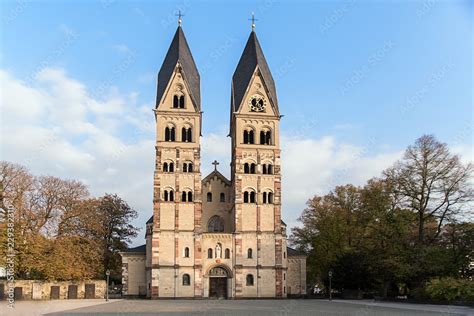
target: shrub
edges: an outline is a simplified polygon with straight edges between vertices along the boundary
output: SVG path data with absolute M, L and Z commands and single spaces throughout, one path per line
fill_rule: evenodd
M 445 278 L 433 279 L 428 282 L 425 287 L 425 292 L 430 299 L 441 301 L 474 301 L 474 281 L 467 279 L 460 279 L 447 277 Z

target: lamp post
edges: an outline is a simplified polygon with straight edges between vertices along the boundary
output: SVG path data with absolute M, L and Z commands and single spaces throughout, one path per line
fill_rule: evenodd
M 328 274 L 329 278 L 329 300 L 332 301 L 332 280 L 333 272 L 330 270 Z
M 110 271 L 108 268 L 106 271 L 106 301 L 110 300 L 109 299 L 109 288 L 108 290 L 109 282 Z

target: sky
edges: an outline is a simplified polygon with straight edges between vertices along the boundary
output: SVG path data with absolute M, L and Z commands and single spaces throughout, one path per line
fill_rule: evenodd
M 157 74 L 177 27 L 177 11 L 183 12 L 183 28 L 200 74 L 203 116 L 203 134 L 201 144 L 203 177 L 213 169 L 211 163 L 215 158 L 221 163 L 218 170 L 229 177 L 230 143 L 228 139 L 231 79 L 251 29 L 250 14 L 255 13 L 257 34 L 276 83 L 280 111 L 284 116 L 281 121 L 283 219 L 290 226 L 295 226 L 307 200 L 316 194 L 325 194 L 337 185 L 349 183 L 362 186 L 369 178 L 375 177 L 401 157 L 405 149 L 423 134 L 433 134 L 466 162 L 473 161 L 473 32 L 474 11 L 473 2 L 468 0 L 450 1 L 282 1 L 272 0 L 250 1 L 118 1 L 114 0 L 86 1 L 1 1 L 0 63 L 1 145 L 0 159 L 24 165 L 37 175 L 48 175 L 84 181 L 93 196 L 116 192 L 140 213 L 133 223 L 141 228 L 152 213 L 155 123 L 152 110 L 155 102 Z M 143 228 L 133 244 L 143 244 Z

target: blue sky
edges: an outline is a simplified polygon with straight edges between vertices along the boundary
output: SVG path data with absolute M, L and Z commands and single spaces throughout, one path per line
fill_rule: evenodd
M 183 10 L 183 28 L 200 72 L 203 115 L 203 173 L 211 170 L 210 161 L 219 159 L 224 173 L 228 175 L 229 145 L 227 139 L 231 78 L 250 31 L 251 11 L 256 15 L 257 34 L 276 82 L 282 118 L 282 132 L 284 191 L 288 201 L 282 217 L 293 226 L 306 201 L 313 194 L 327 192 L 331 185 L 348 182 L 360 184 L 392 163 L 406 147 L 422 134 L 431 133 L 448 144 L 467 161 L 472 160 L 473 94 L 473 32 L 474 10 L 472 1 L 273 1 L 132 1 L 2 1 L 1 8 L 2 131 L 3 136 L 23 133 L 21 139 L 13 141 L 2 140 L 2 159 L 25 164 L 35 173 L 79 178 L 88 184 L 92 193 L 118 192 L 140 211 L 139 224 L 151 214 L 151 181 L 153 165 L 153 107 L 156 91 L 156 77 L 177 25 L 175 13 Z M 27 130 L 33 137 L 45 132 L 33 159 L 25 159 L 29 145 Z M 310 175 L 301 167 L 313 163 L 316 171 Z M 110 144 L 123 149 L 112 151 L 107 151 Z M 47 130 L 54 130 L 56 136 L 47 138 Z

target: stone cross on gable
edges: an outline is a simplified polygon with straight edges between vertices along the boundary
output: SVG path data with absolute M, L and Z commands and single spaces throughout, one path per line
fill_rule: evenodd
M 218 167 L 219 163 L 216 159 L 215 161 L 211 163 L 214 165 L 215 169 L 216 172 L 217 169 L 217 165 Z

